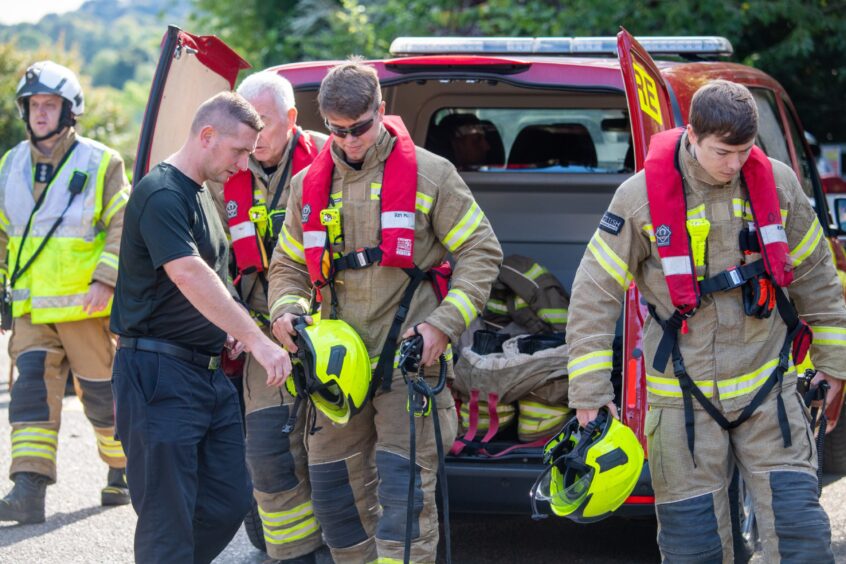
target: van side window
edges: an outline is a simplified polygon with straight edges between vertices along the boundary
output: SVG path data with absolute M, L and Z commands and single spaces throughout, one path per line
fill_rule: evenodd
M 799 179 L 805 192 L 809 197 L 813 197 L 813 173 L 812 168 L 815 164 L 806 151 L 803 136 L 786 100 L 783 100 L 785 108 L 786 119 L 792 140 L 795 148 L 800 171 Z
M 630 156 L 631 136 L 628 116 L 625 109 L 576 108 L 441 108 L 430 117 L 425 148 L 450 160 L 459 171 L 500 172 L 518 171 L 525 172 L 584 173 L 603 174 L 633 172 L 633 162 Z
M 782 124 L 774 95 L 769 89 L 750 88 L 757 106 L 759 116 L 758 135 L 756 142 L 765 152 L 768 156 L 785 163 L 792 168 L 792 164 Z

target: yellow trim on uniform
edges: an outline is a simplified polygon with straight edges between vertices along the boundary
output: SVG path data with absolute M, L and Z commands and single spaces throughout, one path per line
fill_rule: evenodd
M 564 308 L 540 308 L 538 312 L 539 317 L 548 323 L 553 324 L 566 324 L 568 321 L 568 309 Z
M 53 445 L 58 445 L 58 432 L 52 430 L 35 427 L 26 427 L 12 431 L 12 436 L 11 441 L 13 445 L 20 442 L 29 442 L 27 439 L 32 441 L 45 443 Z
M 701 204 L 701 205 L 691 209 L 687 210 L 687 219 L 695 219 L 699 218 L 702 219 L 706 218 L 705 204 Z
M 130 192 L 128 188 L 123 188 L 114 195 L 105 208 L 101 219 L 104 225 L 108 227 L 114 215 L 128 203 Z
M 609 349 L 598 351 L 570 359 L 567 366 L 570 381 L 571 380 L 582 375 L 593 372 L 604 370 L 611 370 L 613 366 L 613 351 Z
M 443 243 L 450 252 L 454 252 L 469 238 L 479 225 L 484 217 L 484 214 L 476 202 L 473 202 L 469 209 L 457 224 L 448 232 L 443 241 Z
M 508 313 L 508 310 L 506 302 L 502 300 L 489 299 L 484 308 L 495 314 L 504 315 Z
M 776 358 L 769 361 L 754 371 L 732 378 L 717 380 L 716 385 L 721 399 L 730 399 L 755 392 L 764 384 L 780 361 Z M 674 377 L 664 377 L 646 374 L 647 385 L 647 392 L 664 397 L 682 397 L 682 392 L 678 379 Z M 711 379 L 704 381 L 693 381 L 706 397 L 713 397 L 714 383 Z M 795 368 L 791 367 L 785 374 L 785 378 L 795 373 Z
M 734 217 L 741 218 L 748 221 L 754 221 L 754 215 L 753 217 L 750 201 L 738 198 L 734 198 L 732 201 L 733 213 Z M 788 214 L 788 210 L 784 209 L 780 209 L 782 222 L 786 221 Z
M 655 242 L 656 241 L 656 237 L 655 237 L 653 225 L 650 223 L 643 225 L 642 230 L 644 231 L 648 238 L 651 242 Z
M 819 244 L 822 238 L 823 232 L 821 226 L 815 216 L 811 225 L 803 238 L 797 246 L 789 252 L 795 269 L 797 267 L 812 254 Z
M 305 538 L 318 532 L 320 527 L 315 517 L 311 517 L 291 527 L 275 531 L 263 526 L 265 542 L 277 545 L 291 543 Z
M 287 226 L 283 225 L 281 236 L 279 238 L 279 246 L 291 259 L 300 264 L 304 265 L 306 264 L 303 244 L 292 237 L 288 231 Z
M 272 318 L 274 313 L 282 306 L 290 304 L 296 304 L 302 307 L 303 311 L 307 311 L 308 307 L 308 300 L 302 296 L 292 295 L 283 295 L 274 302 L 269 311 L 270 317 Z
M 111 436 L 95 433 L 98 449 L 103 456 L 113 458 L 124 458 L 125 454 L 120 441 L 115 439 Z
M 339 209 L 343 207 L 343 191 L 330 194 L 330 203 L 329 208 L 337 208 Z
M 11 454 L 12 459 L 28 457 L 42 458 L 55 462 L 58 440 L 58 432 L 53 430 L 34 427 L 26 427 L 12 431 L 11 440 L 12 445 Z
M 282 525 L 293 522 L 313 514 L 313 506 L 311 501 L 307 501 L 289 510 L 277 512 L 268 512 L 259 507 L 258 510 L 263 523 L 275 525 Z
M 846 346 L 846 329 L 829 326 L 811 326 L 813 333 L 813 345 Z
M 425 215 L 428 215 L 431 211 L 434 201 L 432 197 L 418 191 L 416 194 L 416 209 Z
M 548 273 L 547 269 L 536 263 L 534 263 L 530 269 L 524 275 L 531 280 L 535 280 L 544 274 Z
M 466 327 L 470 325 L 470 324 L 477 314 L 470 298 L 463 290 L 455 289 L 450 289 L 443 301 L 444 303 L 448 303 L 458 309 L 464 321 Z
M 370 185 L 370 200 L 380 200 L 381 196 L 382 184 L 380 183 L 372 182 Z
M 0 230 L 5 231 L 3 232 L 8 231 L 8 227 L 10 223 L 4 212 L 0 209 Z
M 116 254 L 103 251 L 100 256 L 98 262 L 112 268 L 117 271 L 118 269 L 119 258 Z
M 589 250 L 603 268 L 624 290 L 628 288 L 633 278 L 632 274 L 629 272 L 627 264 L 621 259 L 601 237 L 598 229 L 588 244 Z

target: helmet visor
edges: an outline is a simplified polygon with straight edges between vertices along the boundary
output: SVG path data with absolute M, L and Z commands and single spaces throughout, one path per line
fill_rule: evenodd
M 577 473 L 571 470 L 566 471 L 563 475 L 556 467 L 542 478 L 537 490 L 538 499 L 548 502 L 555 513 L 560 516 L 568 515 L 579 509 L 584 503 L 589 494 L 589 490 L 592 479 L 592 472 L 582 473 Z

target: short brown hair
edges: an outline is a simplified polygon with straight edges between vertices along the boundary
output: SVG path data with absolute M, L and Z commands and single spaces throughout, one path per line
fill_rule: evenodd
M 364 63 L 362 57 L 354 56 L 343 63 L 331 68 L 321 83 L 318 95 L 318 102 L 321 115 L 325 118 L 330 114 L 353 119 L 363 115 L 369 111 L 374 110 L 381 104 L 382 100 L 378 76 L 375 68 Z
M 201 104 L 194 115 L 191 127 L 191 133 L 196 134 L 205 126 L 210 125 L 223 134 L 230 135 L 234 133 L 238 124 L 244 124 L 258 132 L 262 130 L 264 125 L 259 115 L 246 99 L 234 92 L 224 91 L 213 96 Z
M 714 135 L 721 141 L 730 145 L 741 145 L 753 140 L 757 136 L 758 124 L 758 113 L 755 101 L 750 91 L 743 85 L 724 80 L 714 80 L 698 89 L 692 99 L 689 112 L 689 122 L 696 136 L 703 139 L 710 135 Z

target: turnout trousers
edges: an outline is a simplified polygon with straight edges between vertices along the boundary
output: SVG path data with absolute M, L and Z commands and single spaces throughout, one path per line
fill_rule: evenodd
M 320 526 L 315 517 L 312 502 L 303 432 L 306 418 L 299 417 L 293 433 L 284 436 L 282 429 L 287 422 L 294 400 L 285 388 L 268 387 L 266 370 L 248 353 L 244 367 L 244 394 L 246 429 L 246 459 L 253 484 L 253 494 L 258 504 L 268 556 L 284 561 L 311 553 L 322 545 Z M 264 332 L 271 338 L 268 330 Z
M 251 486 L 245 463 L 244 437 L 239 402 L 235 388 L 221 370 L 211 371 L 169 355 L 130 349 L 118 349 L 113 374 L 117 429 L 127 454 L 127 478 L 132 504 L 138 516 L 134 545 L 136 561 L 140 563 L 209 563 L 223 550 L 234 536 L 251 505 Z
M 793 444 L 785 448 L 778 420 L 776 402 L 778 390 L 773 390 L 762 404 L 746 422 L 731 430 L 725 430 L 703 410 L 695 409 L 695 464 L 688 449 L 683 408 L 652 407 L 646 417 L 649 461 L 659 526 L 657 540 L 665 563 L 733 563 L 733 545 L 728 492 L 735 466 L 752 498 L 758 529 L 763 544 L 764 560 L 769 563 L 833 562 L 829 519 L 819 503 L 816 470 L 816 450 L 807 409 L 793 386 L 786 384 L 782 393 Z M 724 413 L 730 421 L 738 418 L 739 411 Z
M 317 411 L 316 432 L 307 435 L 308 460 L 314 510 L 322 528 L 324 538 L 336 563 L 403 562 L 409 483 L 409 413 L 407 409 L 407 389 L 399 372 L 395 370 L 391 391 L 377 391 L 375 398 L 345 426 L 337 426 Z M 436 502 L 437 458 L 433 419 L 433 414 L 415 418 L 416 455 L 410 561 L 416 563 L 435 563 L 439 534 Z M 436 398 L 444 450 L 448 451 L 457 433 L 457 416 L 450 391 L 445 388 Z M 436 382 L 438 366 L 425 369 L 431 386 Z
M 9 415 L 11 427 L 12 454 L 10 477 L 20 472 L 32 472 L 48 477 L 52 483 L 56 481 L 56 460 L 62 404 L 68 375 L 73 378 L 75 390 L 82 403 L 85 415 L 94 428 L 99 455 L 111 468 L 124 468 L 126 463 L 122 446 L 114 437 L 114 405 L 110 381 L 115 349 L 114 337 L 108 329 L 109 318 L 97 318 L 53 324 L 32 324 L 29 314 L 15 319 L 9 352 L 19 375 L 12 388 Z

